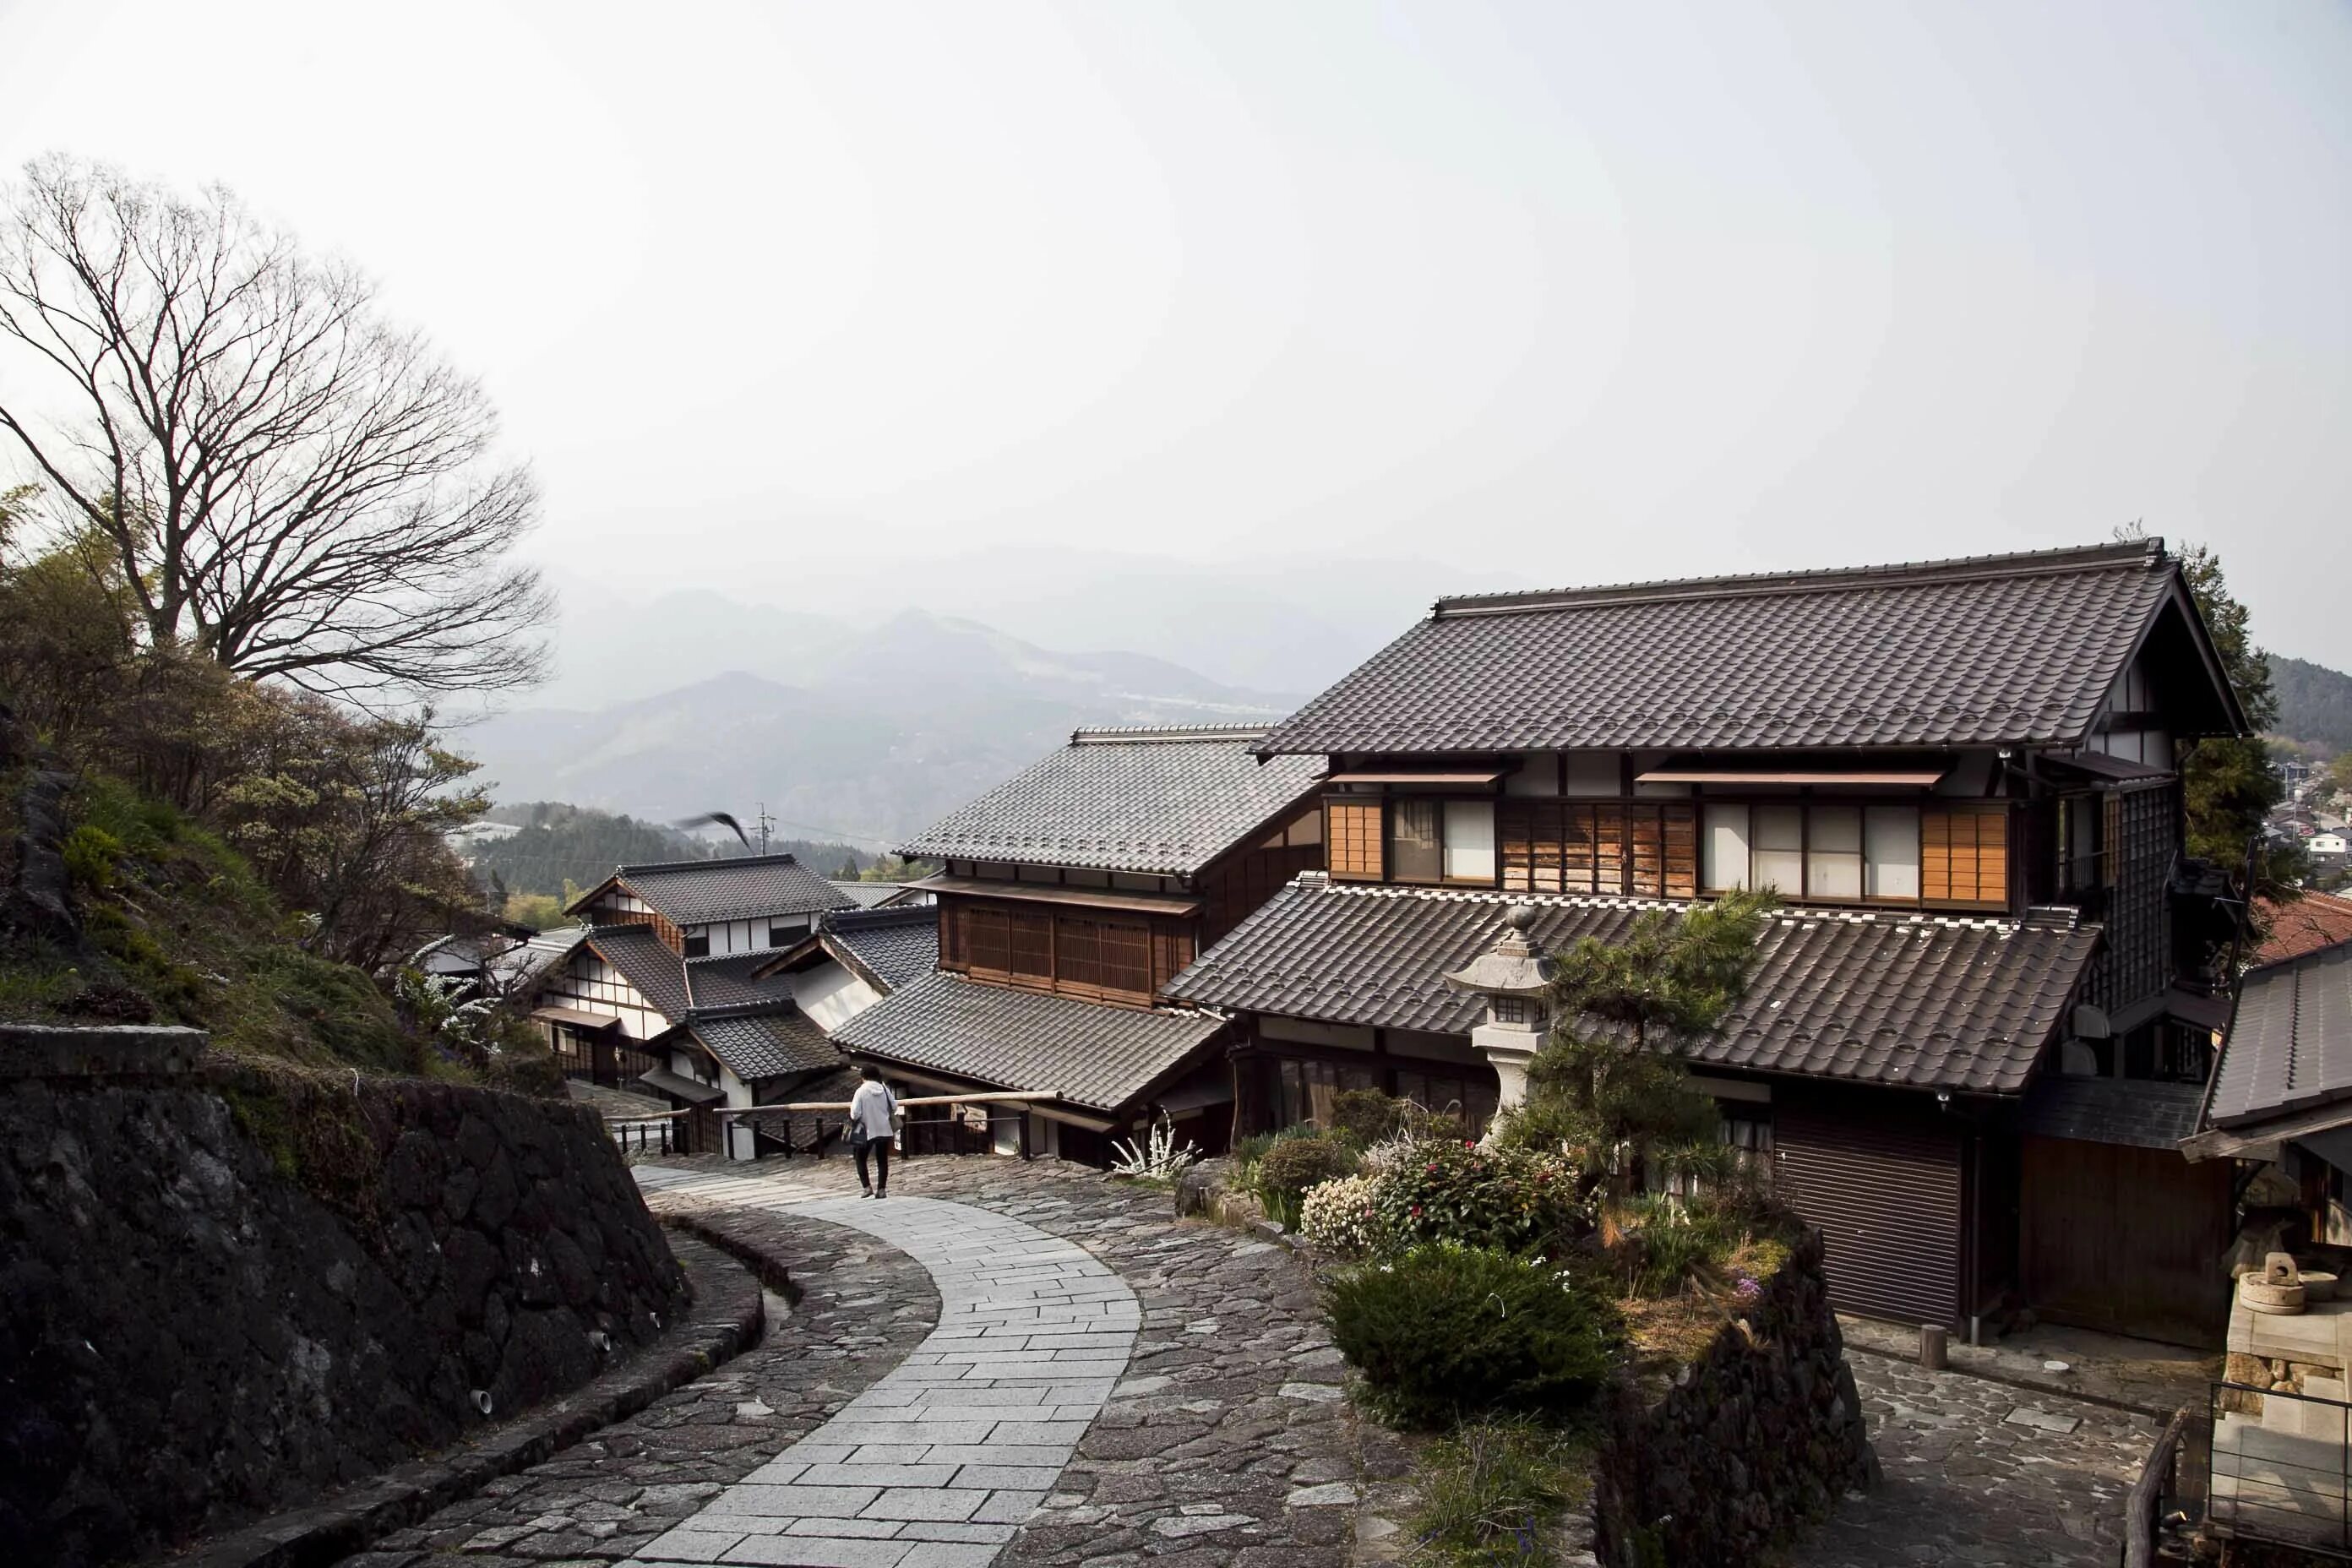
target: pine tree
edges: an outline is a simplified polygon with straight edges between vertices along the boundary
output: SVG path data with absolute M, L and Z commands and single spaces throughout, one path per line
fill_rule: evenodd
M 1670 1052 L 1676 1042 L 1712 1034 L 1748 989 L 1757 960 L 1757 946 L 1779 901 L 1771 893 L 1740 891 L 1682 913 L 1662 910 L 1644 912 L 1618 942 L 1586 937 L 1559 954 L 1550 999 L 1554 1027 L 1530 1065 L 1528 1103 L 1510 1117 L 1503 1138 L 1518 1146 L 1564 1150 L 1589 1172 L 1624 1169 L 1638 1188 L 1646 1165 L 1711 1168 L 1717 1163 L 1717 1112 L 1711 1096 L 1695 1087 Z

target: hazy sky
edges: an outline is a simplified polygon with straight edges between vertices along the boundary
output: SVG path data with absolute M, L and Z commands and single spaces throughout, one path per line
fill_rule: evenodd
M 2122 521 L 2218 544 L 2274 648 L 2352 668 L 2352 7 L 2328 4 L 1721 5 L 1015 4 L 302 5 L 0 2 L 0 166 L 60 148 L 182 182 L 215 179 L 381 277 L 390 301 L 487 381 L 550 496 L 541 552 L 615 586 L 702 584 L 764 598 L 878 559 L 941 598 L 940 557 L 978 544 L 1074 544 L 1213 561 L 1329 555 L 1433 559 L 1432 590 L 1501 581 L 1531 585 L 1937 555 L 2098 540 Z

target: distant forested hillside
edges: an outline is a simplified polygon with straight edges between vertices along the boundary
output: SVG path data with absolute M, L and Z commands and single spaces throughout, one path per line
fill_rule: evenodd
M 520 830 L 506 837 L 471 841 L 462 851 L 483 885 L 500 885 L 511 895 L 562 895 L 567 886 L 592 888 L 620 865 L 737 855 L 746 852 L 730 839 L 721 847 L 663 825 L 557 802 L 534 802 L 495 809 L 488 820 L 519 825 Z M 873 858 L 842 844 L 771 838 L 770 852 L 791 853 L 823 876 L 836 876 L 845 865 L 863 868 Z
M 2277 732 L 2294 739 L 2320 743 L 2333 752 L 2352 752 L 2352 676 L 2306 661 L 2273 655 L 2270 663 L 2281 706 Z

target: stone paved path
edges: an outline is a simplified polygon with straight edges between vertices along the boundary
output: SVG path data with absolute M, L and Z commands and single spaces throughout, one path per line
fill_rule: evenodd
M 1885 1480 L 1877 1489 L 1843 1501 L 1832 1518 L 1790 1553 L 1792 1568 L 1894 1568 L 1913 1564 L 2004 1565 L 2011 1568 L 2107 1568 L 2119 1560 L 2121 1505 L 2158 1435 L 2156 1424 L 2145 1417 L 2049 1394 L 2032 1393 L 1958 1373 L 1931 1373 L 1874 1355 L 1849 1353 Z
M 936 1323 L 939 1303 L 927 1271 L 898 1250 L 856 1231 L 765 1210 L 711 1216 L 708 1223 L 737 1243 L 789 1261 L 802 1295 L 788 1310 L 774 1298 L 763 1342 L 712 1373 L 528 1471 L 490 1482 L 480 1492 L 383 1540 L 373 1551 L 347 1561 L 352 1568 L 513 1568 L 564 1561 L 612 1561 L 676 1525 L 838 1410 L 916 1349 Z
M 940 1298 L 938 1325 L 918 1349 L 831 1418 L 667 1532 L 641 1546 L 636 1563 L 772 1564 L 804 1568 L 985 1568 L 1045 1500 L 1125 1370 L 1142 1316 L 1135 1296 L 1117 1274 L 1076 1246 L 1021 1221 L 950 1201 L 904 1196 L 881 1202 L 823 1196 L 775 1181 L 640 1167 L 641 1184 L 705 1206 L 775 1207 L 864 1231 L 894 1245 L 929 1269 Z
M 996 1559 L 999 1568 L 1124 1568 L 1148 1561 L 1151 1568 L 1346 1568 L 1367 1468 L 1381 1474 L 1398 1462 L 1396 1446 L 1365 1438 L 1342 1394 L 1342 1360 L 1329 1342 L 1308 1274 L 1288 1251 L 1254 1236 L 1173 1219 L 1167 1191 L 1129 1186 L 1060 1163 L 938 1157 L 914 1160 L 893 1171 L 893 1196 L 877 1210 L 925 1195 L 950 1199 L 979 1217 L 1003 1216 L 1076 1245 L 1116 1274 L 1133 1293 L 1142 1314 L 1127 1369 L 1050 1490 Z M 820 1199 L 855 1191 L 847 1162 L 762 1165 L 753 1179 L 772 1191 Z M 652 1192 L 654 1206 L 703 1205 L 719 1187 Z M 760 1211 L 794 1224 L 813 1203 Z M 738 1178 L 744 1168 L 696 1161 L 701 1173 Z

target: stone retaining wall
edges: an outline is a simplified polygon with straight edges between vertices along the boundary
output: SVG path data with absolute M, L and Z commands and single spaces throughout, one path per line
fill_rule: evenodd
M 295 1075 L 216 1067 L 124 1077 L 59 1073 L 50 1049 L 0 1074 L 0 1535 L 30 1560 L 72 1568 L 153 1553 L 362 1479 L 576 1387 L 657 1334 L 687 1307 L 685 1279 L 596 1118 L 571 1105 L 429 1081 Z
M 1745 1318 L 1726 1327 L 1705 1353 L 1675 1373 L 1670 1384 L 1622 1389 L 1607 1411 L 1607 1434 L 1598 1456 L 1593 1500 L 1597 1555 L 1608 1568 L 1661 1568 L 1666 1564 L 1761 1563 L 1808 1522 L 1825 1518 L 1844 1493 L 1874 1483 L 1877 1471 L 1837 1322 L 1827 1301 L 1821 1237 L 1809 1232 Z

